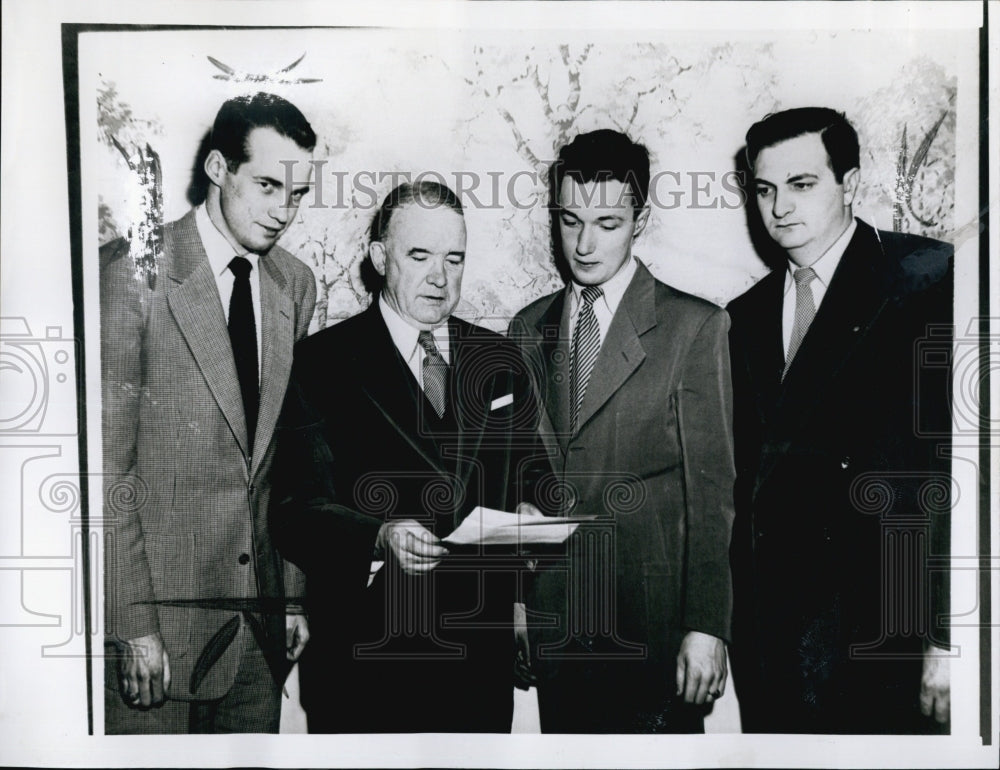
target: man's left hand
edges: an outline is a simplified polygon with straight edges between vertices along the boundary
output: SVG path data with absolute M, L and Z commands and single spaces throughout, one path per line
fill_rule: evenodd
M 928 644 L 923 657 L 923 669 L 921 681 L 920 698 L 921 713 L 926 716 L 933 716 L 936 721 L 941 724 L 947 723 L 950 717 L 950 675 L 949 652 Z
M 721 639 L 698 631 L 691 631 L 683 638 L 677 660 L 676 684 L 678 697 L 683 695 L 684 702 L 698 704 L 710 703 L 720 698 L 724 694 L 727 678 L 727 669 L 725 645 Z
M 306 645 L 310 637 L 307 620 L 305 616 L 300 614 L 294 615 L 286 615 L 286 656 L 289 661 L 294 662 L 298 660 Z

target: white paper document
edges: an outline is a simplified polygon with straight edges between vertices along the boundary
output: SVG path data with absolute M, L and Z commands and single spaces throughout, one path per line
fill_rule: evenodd
M 444 538 L 444 542 L 456 545 L 492 545 L 561 543 L 569 537 L 581 522 L 594 517 L 581 517 L 569 518 L 517 514 L 477 506 L 453 532 Z

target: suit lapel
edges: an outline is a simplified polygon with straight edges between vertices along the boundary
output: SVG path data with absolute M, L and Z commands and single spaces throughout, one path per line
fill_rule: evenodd
M 643 362 L 646 354 L 639 337 L 656 325 L 654 292 L 655 281 L 647 269 L 640 263 L 612 319 L 587 386 L 580 412 L 579 425 L 581 429 L 614 394 Z
M 824 394 L 828 389 L 838 387 L 837 377 L 854 352 L 865 340 L 871 328 L 889 301 L 892 276 L 874 232 L 869 226 L 859 221 L 858 228 L 836 270 L 824 298 L 785 378 L 771 420 L 767 423 L 766 438 L 771 446 L 788 446 L 809 415 L 824 399 Z M 765 453 L 759 479 L 758 488 L 780 458 L 780 453 Z
M 169 272 L 168 305 L 219 407 L 244 453 L 248 455 L 246 424 L 240 386 L 230 345 L 228 329 L 217 286 L 195 224 L 194 213 L 191 212 L 165 231 L 165 250 L 173 256 Z
M 568 444 L 570 425 L 570 417 L 568 388 L 569 380 L 569 358 L 568 331 L 570 319 L 570 304 L 567 300 L 569 288 L 557 294 L 536 323 L 539 338 L 537 344 L 531 346 L 532 355 L 540 359 L 535 361 L 536 371 L 543 373 L 544 379 L 542 396 L 544 405 L 540 428 L 541 434 L 548 450 L 555 456 L 555 446 L 551 445 L 554 439 L 563 452 Z
M 777 270 L 762 279 L 760 290 L 753 307 L 748 309 L 748 314 L 755 322 L 753 331 L 744 342 L 746 349 L 749 380 L 755 384 L 755 397 L 760 420 L 766 424 L 770 419 L 776 403 L 781 395 L 782 373 L 784 366 L 784 354 L 782 342 L 782 311 L 785 271 Z
M 293 302 L 286 292 L 286 279 L 274 260 L 265 255 L 260 258 L 260 279 L 262 355 L 260 393 L 260 402 L 251 477 L 256 473 L 270 443 L 282 404 L 287 385 L 291 367 L 294 342 L 294 311 Z
M 357 347 L 358 353 L 351 365 L 360 373 L 362 389 L 390 424 L 410 446 L 422 456 L 431 467 L 443 474 L 448 474 L 434 440 L 419 426 L 419 412 L 416 400 L 424 397 L 411 372 L 397 350 L 375 300 L 366 312 L 366 327 L 363 338 Z

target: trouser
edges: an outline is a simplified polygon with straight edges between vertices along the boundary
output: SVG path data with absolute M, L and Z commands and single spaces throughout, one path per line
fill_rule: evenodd
M 114 676 L 106 677 L 105 692 L 105 733 L 109 735 L 120 734 L 231 733 L 278 733 L 280 718 L 281 690 L 271 673 L 263 653 L 251 634 L 244 632 L 240 662 L 232 687 L 221 699 L 209 701 L 186 701 L 168 700 L 161 706 L 144 710 L 129 707 L 123 701 Z M 106 665 L 115 666 L 114 662 L 109 658 Z

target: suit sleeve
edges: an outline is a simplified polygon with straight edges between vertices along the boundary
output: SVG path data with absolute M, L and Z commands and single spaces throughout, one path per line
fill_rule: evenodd
M 278 442 L 269 521 L 272 533 L 280 553 L 307 574 L 323 573 L 325 582 L 359 590 L 367 585 L 374 544 L 382 522 L 375 518 L 361 514 L 342 504 L 335 485 L 336 458 L 325 434 L 327 426 L 320 410 L 310 402 L 302 385 L 301 361 L 294 367 L 278 428 Z
M 732 426 L 732 391 L 728 342 L 729 317 L 720 308 L 703 323 L 686 354 L 678 400 L 678 415 L 684 467 L 686 546 L 687 554 L 684 587 L 683 623 L 685 627 L 728 640 L 731 634 L 732 588 L 729 553 L 733 513 L 734 476 Z
M 108 540 L 105 559 L 105 594 L 109 628 L 112 636 L 124 640 L 146 636 L 159 630 L 157 611 L 153 605 L 141 603 L 154 599 L 152 584 L 139 511 L 148 495 L 146 482 L 137 475 L 137 447 L 140 407 L 145 394 L 143 371 L 143 345 L 150 295 L 146 280 L 135 275 L 127 242 L 120 240 L 107 245 L 101 252 L 100 276 L 103 488 L 105 530 Z
M 295 342 L 302 340 L 306 335 L 314 313 L 316 294 L 316 286 L 315 277 L 311 269 L 302 263 L 301 275 L 297 289 L 295 303 L 296 312 L 295 325 Z M 303 596 L 306 591 L 306 580 L 303 571 L 292 561 L 285 558 L 283 568 L 283 581 L 286 596 Z

